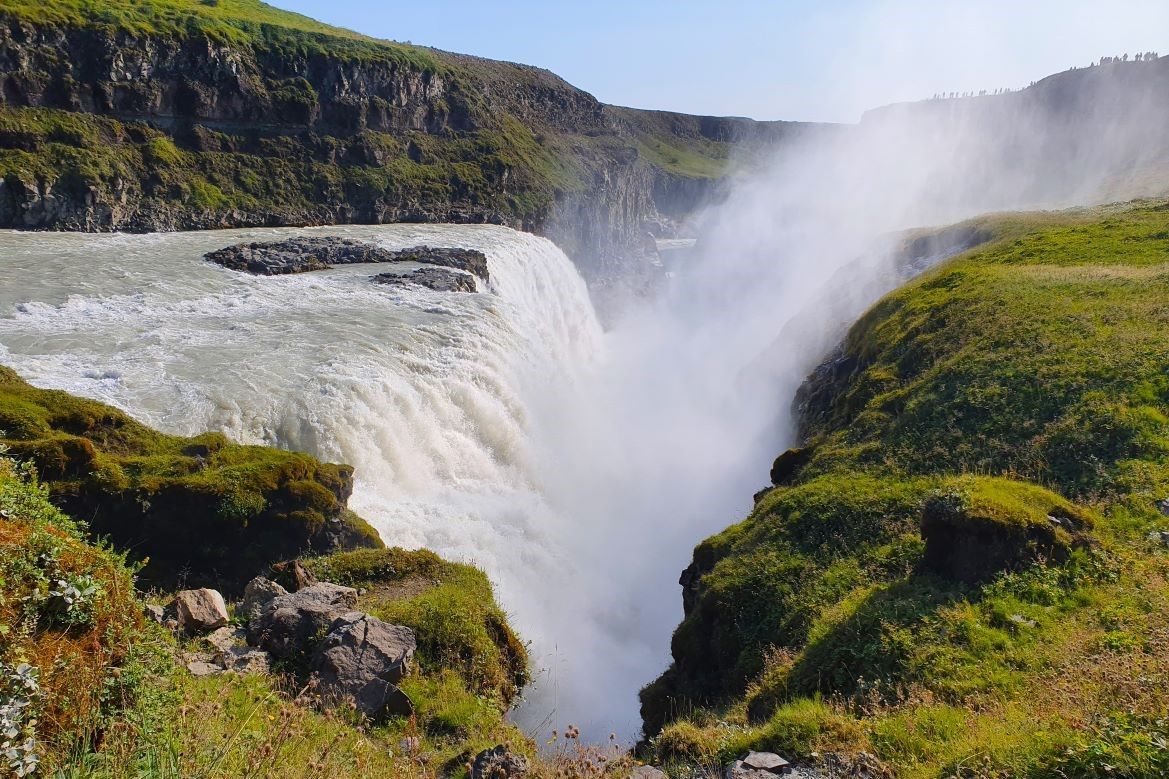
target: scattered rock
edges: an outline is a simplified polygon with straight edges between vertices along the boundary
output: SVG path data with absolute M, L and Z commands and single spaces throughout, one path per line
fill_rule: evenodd
M 1012 623 L 1024 627 L 1031 628 L 1035 627 L 1038 623 L 1020 614 L 1013 614 L 1008 618 Z
M 482 751 L 476 756 L 472 765 L 471 779 L 520 779 L 528 775 L 529 767 L 526 757 L 510 752 L 503 744 L 494 748 Z
M 151 604 L 146 604 L 143 609 L 144 615 L 147 619 L 151 620 L 161 625 L 166 621 L 166 612 L 163 607 Z
M 269 654 L 262 650 L 244 647 L 233 647 L 216 658 L 217 662 L 224 667 L 224 670 L 240 674 L 266 674 L 270 672 L 271 666 L 271 658 Z
M 1159 512 L 1165 516 L 1169 516 L 1169 498 L 1165 498 L 1156 502 L 1156 506 Z
M 784 773 L 791 768 L 790 762 L 775 753 L 750 751 L 741 761 L 744 767 L 754 770 L 762 770 L 777 774 Z
M 318 583 L 318 579 L 303 564 L 299 559 L 275 563 L 271 566 L 272 580 L 288 592 L 295 592 Z
M 816 776 L 823 776 L 827 779 L 893 779 L 894 773 L 873 755 L 863 751 L 855 754 L 829 753 L 818 760 Z
M 314 648 L 313 642 L 327 631 L 335 619 L 353 610 L 357 602 L 357 590 L 328 583 L 317 583 L 296 592 L 274 598 L 262 607 L 258 616 L 249 623 L 247 634 L 248 643 L 267 651 L 278 659 L 310 654 Z
M 365 263 L 385 263 L 412 262 L 449 267 L 470 273 L 489 282 L 488 262 L 485 254 L 477 250 L 420 246 L 397 251 L 388 250 L 366 242 L 336 237 L 291 238 L 280 241 L 242 243 L 206 254 L 205 259 L 233 270 L 260 275 L 283 275 L 321 270 L 338 265 Z
M 189 672 L 196 677 L 201 677 L 214 675 L 223 673 L 224 669 L 220 666 L 209 662 L 196 660 L 198 661 L 188 662 L 186 666 Z
M 668 776 L 661 770 L 655 767 L 649 766 L 637 766 L 630 774 L 628 779 L 668 779 Z
M 226 625 L 229 620 L 226 604 L 222 596 L 218 591 L 207 588 L 193 590 L 185 590 L 178 593 L 172 604 L 180 630 L 190 635 L 206 633 Z
M 258 616 L 264 606 L 276 597 L 287 595 L 288 591 L 281 585 L 264 577 L 255 577 L 245 587 L 239 609 L 249 622 Z
M 410 273 L 383 273 L 372 277 L 375 283 L 391 285 L 419 285 L 438 292 L 465 292 L 472 293 L 477 292 L 477 285 L 474 276 L 469 273 L 453 270 L 438 268 L 419 268 Z
M 242 644 L 244 642 L 246 634 L 242 629 L 229 626 L 224 626 L 205 636 L 203 640 L 213 648 L 218 651 L 223 652 L 229 651 L 232 647 Z
M 232 672 L 242 674 L 267 674 L 270 669 L 270 657 L 267 652 L 246 646 L 244 642 L 246 635 L 242 629 L 225 626 L 205 636 L 203 640 L 210 650 L 187 655 L 187 668 L 193 675 L 200 676 Z
M 351 612 L 336 619 L 314 655 L 311 666 L 317 681 L 318 694 L 325 700 L 345 698 L 354 700 L 359 711 L 376 721 L 394 715 L 408 716 L 413 713 L 413 706 L 408 697 L 395 686 L 404 675 L 417 646 L 414 632 L 410 628 L 389 624 L 366 614 Z

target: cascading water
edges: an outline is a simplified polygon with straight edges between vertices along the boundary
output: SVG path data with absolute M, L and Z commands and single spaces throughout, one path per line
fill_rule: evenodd
M 184 435 L 218 429 L 241 441 L 283 446 L 356 466 L 356 488 L 350 505 L 374 524 L 389 544 L 426 548 L 485 568 L 521 634 L 531 640 L 537 680 L 518 716 L 532 731 L 575 723 L 596 740 L 615 730 L 628 740 L 639 731 L 635 692 L 667 664 L 669 633 L 681 615 L 675 580 L 696 541 L 742 515 L 777 443 L 767 414 L 785 402 L 782 390 L 739 374 L 777 332 L 770 324 L 749 335 L 736 318 L 720 323 L 720 286 L 696 271 L 668 297 L 603 336 L 583 283 L 565 254 L 544 239 L 494 226 L 402 226 L 257 230 L 136 236 L 0 233 L 0 268 L 11 283 L 0 285 L 0 359 L 34 383 L 107 401 L 162 429 Z M 271 240 L 302 234 L 348 236 L 395 248 L 423 244 L 479 248 L 490 257 L 491 293 L 465 294 L 371 284 L 377 266 L 351 266 L 295 276 L 253 278 L 203 261 L 205 252 L 245 240 Z M 788 314 L 764 305 L 771 319 Z
M 601 336 L 583 282 L 563 253 L 544 239 L 495 227 L 397 226 L 311 230 L 257 230 L 139 236 L 5 233 L 0 236 L 0 265 L 9 283 L 0 286 L 0 359 L 32 382 L 111 402 L 161 429 L 186 434 L 219 429 L 239 440 L 303 450 L 357 467 L 352 507 L 371 520 L 390 544 L 430 548 L 452 559 L 473 561 L 488 571 L 524 635 L 534 640 L 534 655 L 549 665 L 554 646 L 547 611 L 562 608 L 550 595 L 575 562 L 555 537 L 568 520 L 546 500 L 540 479 L 555 466 L 534 442 L 533 397 L 566 397 L 601 358 Z M 307 233 L 359 238 L 394 248 L 423 244 L 480 248 L 489 255 L 492 294 L 460 294 L 372 284 L 370 265 L 288 277 L 259 278 L 222 269 L 200 259 L 205 252 L 243 240 L 267 240 Z
M 520 633 L 531 640 L 538 681 L 518 715 L 531 729 L 578 724 L 587 739 L 603 740 L 612 729 L 628 740 L 639 731 L 635 691 L 667 666 L 669 636 L 682 611 L 675 579 L 697 541 L 744 517 L 772 459 L 790 436 L 786 410 L 799 381 L 839 339 L 846 324 L 899 280 L 889 231 L 948 222 L 994 208 L 1089 202 L 1143 189 L 1132 151 L 1144 148 L 1141 134 L 1117 137 L 1108 113 L 1077 128 L 1083 142 L 1064 144 L 1078 155 L 1077 177 L 1053 179 L 1017 168 L 1011 155 L 987 155 L 995 126 L 1044 128 L 1027 114 L 945 131 L 894 115 L 850 131 L 794 144 L 742 182 L 708 219 L 704 245 L 658 300 L 635 307 L 615 329 L 602 335 L 582 280 L 562 252 L 547 240 L 490 226 L 399 226 L 234 231 L 140 236 L 0 233 L 0 359 L 34 383 L 108 401 L 162 429 L 187 434 L 219 429 L 240 440 L 304 450 L 357 468 L 352 507 L 372 522 L 390 545 L 421 546 L 486 569 Z M 488 254 L 494 293 L 460 294 L 371 284 L 369 265 L 287 277 L 255 278 L 206 263 L 203 253 L 237 242 L 305 234 L 354 236 L 393 248 L 422 244 L 479 248 Z M 1031 142 L 1043 148 L 1047 136 L 1037 130 Z

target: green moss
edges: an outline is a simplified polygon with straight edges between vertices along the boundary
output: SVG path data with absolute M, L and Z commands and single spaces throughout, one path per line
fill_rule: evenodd
M 93 533 L 107 537 L 145 563 L 141 576 L 151 583 L 173 583 L 187 571 L 203 583 L 235 588 L 271 563 L 310 550 L 326 551 L 340 543 L 352 546 L 380 545 L 369 526 L 345 508 L 353 472 L 348 466 L 321 463 L 308 455 L 264 447 L 233 445 L 218 433 L 189 438 L 164 435 L 139 423 L 117 409 L 64 393 L 32 387 L 7 368 L 0 367 L 0 441 L 17 457 L 29 460 L 49 487 L 53 501 L 74 516 L 86 517 Z
M 419 644 L 419 661 L 425 673 L 438 673 L 443 669 L 455 669 L 471 694 L 486 695 L 505 709 L 528 681 L 527 650 L 509 627 L 506 616 L 497 604 L 489 581 L 482 571 L 467 565 L 447 562 L 427 550 L 410 551 L 394 548 L 379 550 L 362 550 L 309 560 L 305 563 L 319 578 L 367 590 L 360 606 L 383 620 L 414 628 Z

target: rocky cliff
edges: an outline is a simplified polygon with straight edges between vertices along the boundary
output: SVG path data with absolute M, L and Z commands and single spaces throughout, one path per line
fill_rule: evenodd
M 0 9 L 0 227 L 140 231 L 264 225 L 420 221 L 491 222 L 545 233 L 566 247 L 592 282 L 637 272 L 650 235 L 670 235 L 680 222 L 720 192 L 732 146 L 776 143 L 801 126 L 685 116 L 610 107 L 543 70 L 365 38 L 248 0 L 176 0 L 147 6 L 109 1 L 99 9 L 67 0 L 33 4 L 12 0 Z

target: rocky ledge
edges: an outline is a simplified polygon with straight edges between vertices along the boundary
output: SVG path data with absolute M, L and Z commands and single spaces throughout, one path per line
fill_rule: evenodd
M 338 265 L 365 263 L 392 263 L 411 262 L 452 268 L 469 273 L 485 281 L 490 281 L 486 254 L 480 251 L 460 248 L 436 248 L 421 246 L 400 250 L 389 250 L 358 240 L 335 237 L 288 238 L 282 241 L 241 243 L 205 254 L 205 259 L 233 270 L 260 275 L 281 275 L 321 270 Z M 410 283 L 417 283 L 437 289 L 437 276 L 419 277 L 417 271 L 412 274 L 384 274 L 409 279 Z
M 477 286 L 475 277 L 469 273 L 442 268 L 419 268 L 410 273 L 381 273 L 372 278 L 375 283 L 391 285 L 419 285 L 440 292 L 477 292 Z

